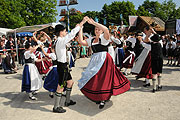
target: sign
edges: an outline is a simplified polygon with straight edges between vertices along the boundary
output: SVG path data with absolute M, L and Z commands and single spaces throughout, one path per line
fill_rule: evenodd
M 67 4 L 66 0 L 60 0 L 59 2 L 59 6 L 62 6 Z
M 68 14 L 67 13 L 66 9 L 61 9 L 61 11 L 60 16 L 64 16 Z
M 77 0 L 70 0 L 70 4 L 69 2 L 70 5 L 77 4 Z
M 138 16 L 129 16 L 129 26 L 136 26 L 137 22 L 137 20 Z
M 180 19 L 177 19 L 176 24 L 176 30 L 177 34 L 180 34 Z
M 77 10 L 75 8 L 71 8 L 70 10 L 70 14 L 73 15 L 77 14 Z

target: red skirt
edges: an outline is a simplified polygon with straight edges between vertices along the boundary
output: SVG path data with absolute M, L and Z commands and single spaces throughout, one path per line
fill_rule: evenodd
M 47 74 L 50 69 L 48 69 L 52 66 L 52 62 L 47 60 L 45 62 L 44 60 L 42 64 L 42 62 L 36 62 L 35 64 L 40 74 Z M 41 59 L 41 56 L 40 55 L 36 58 Z M 49 54 L 49 51 L 48 52 Z M 43 58 L 43 57 L 42 56 L 42 58 Z M 44 67 L 43 65 L 44 64 Z
M 135 73 L 131 73 L 133 74 L 136 74 L 139 78 L 143 78 L 152 79 L 152 73 L 151 60 L 151 52 L 149 52 L 149 53 L 145 60 L 143 65 L 139 74 Z
M 114 62 L 108 52 L 106 58 L 106 59 L 103 65 L 96 75 L 91 78 L 85 85 L 81 90 L 82 93 L 91 100 L 94 101 L 98 101 L 109 100 L 112 95 L 118 95 L 127 91 L 130 89 L 130 82 L 119 70 L 114 64 Z
M 132 68 L 133 66 L 135 55 L 131 53 L 129 51 L 128 52 L 126 52 L 125 56 L 123 61 L 122 68 L 124 67 L 124 68 Z M 124 63 L 124 60 L 126 60 Z M 128 58 L 129 57 L 129 58 Z M 126 60 L 127 59 L 127 60 Z

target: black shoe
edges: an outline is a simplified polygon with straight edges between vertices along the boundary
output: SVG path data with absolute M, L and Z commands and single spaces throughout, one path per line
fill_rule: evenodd
M 123 71 L 123 75 L 127 76 L 128 74 L 124 72 Z
M 149 87 L 150 85 L 150 83 L 143 85 L 145 87 Z
M 37 95 L 38 91 L 33 91 L 32 93 L 33 95 Z
M 65 105 L 67 107 L 71 105 L 75 105 L 77 103 L 74 101 L 70 100 L 70 103 L 65 102 L 64 106 Z
M 156 90 L 154 89 L 152 91 L 154 94 Z
M 29 99 L 33 100 L 37 100 L 37 98 L 33 96 L 30 97 L 29 95 Z
M 96 101 L 96 104 L 100 104 L 102 102 L 100 101 Z
M 162 86 L 158 86 L 157 89 L 158 91 L 162 90 Z
M 65 113 L 67 111 L 61 107 L 60 107 L 55 108 L 57 109 L 53 108 L 53 112 L 58 113 Z
M 135 76 L 136 78 L 137 81 L 140 77 L 139 76 Z
M 54 95 L 49 94 L 50 99 L 51 98 L 54 98 Z
M 105 104 L 105 101 L 101 101 L 100 106 L 99 104 L 99 109 L 100 109 L 104 108 Z

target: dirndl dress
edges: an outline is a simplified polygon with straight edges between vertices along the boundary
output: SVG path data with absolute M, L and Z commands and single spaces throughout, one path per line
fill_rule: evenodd
M 22 87 L 21 91 L 30 92 L 40 89 L 42 86 L 42 79 L 38 71 L 36 65 L 35 67 L 34 61 L 38 60 L 37 59 L 33 53 L 30 53 L 30 51 L 26 51 L 24 54 L 25 58 L 25 63 L 23 72 Z
M 38 62 L 35 63 L 35 64 L 37 67 L 40 74 L 47 74 L 48 73 L 50 69 L 48 69 L 52 66 L 52 62 L 50 60 L 46 60 L 44 61 L 36 63 Z M 40 49 L 36 51 L 35 50 L 35 54 L 38 59 L 41 59 L 45 57 L 45 56 L 41 51 L 41 49 Z M 45 48 L 44 47 L 45 52 L 50 53 L 50 51 L 49 46 L 51 45 L 48 46 L 47 44 Z M 38 41 L 38 44 L 44 44 L 42 42 Z
M 134 63 L 135 54 L 134 51 L 127 50 L 127 52 L 125 54 L 124 61 L 123 59 L 122 67 L 127 68 L 132 68 Z
M 43 87 L 50 92 L 56 92 L 58 84 L 59 76 L 57 69 L 57 62 L 55 53 L 50 53 L 49 56 L 52 60 L 53 64 L 53 65 L 50 70 L 47 74 L 47 75 L 44 82 L 44 86 Z
M 88 45 L 93 47 L 92 48 L 93 52 L 94 52 L 88 65 L 84 72 L 83 71 L 82 76 L 80 80 L 78 80 L 78 86 L 81 91 L 86 97 L 95 102 L 97 101 L 101 101 L 108 100 L 110 99 L 112 95 L 118 95 L 123 93 L 129 90 L 130 88 L 130 84 L 129 80 L 125 77 L 115 65 L 112 58 L 108 52 L 106 51 L 108 50 L 106 45 L 110 44 L 109 43 L 103 36 L 103 35 L 104 34 L 100 35 L 99 43 L 94 45 L 91 43 L 93 43 L 91 39 L 87 39 Z
M 151 59 L 151 53 L 148 49 L 144 48 L 140 55 L 135 59 L 135 64 L 132 69 L 131 72 L 133 74 L 137 75 L 138 77 L 139 78 L 143 78 L 152 79 L 152 74 Z

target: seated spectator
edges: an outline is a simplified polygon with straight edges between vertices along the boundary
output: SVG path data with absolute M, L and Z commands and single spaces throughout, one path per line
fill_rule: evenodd
M 7 53 L 6 52 L 6 56 L 3 61 L 3 67 L 4 71 L 6 74 L 11 73 L 16 73 L 17 69 L 17 68 L 15 64 L 15 59 L 16 53 L 15 52 L 9 53 L 11 52 Z

